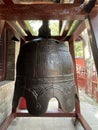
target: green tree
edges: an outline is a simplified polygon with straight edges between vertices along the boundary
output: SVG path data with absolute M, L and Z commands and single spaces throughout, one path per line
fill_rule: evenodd
M 78 41 L 77 43 L 77 40 L 74 44 L 75 57 L 83 57 L 83 42 L 82 41 Z

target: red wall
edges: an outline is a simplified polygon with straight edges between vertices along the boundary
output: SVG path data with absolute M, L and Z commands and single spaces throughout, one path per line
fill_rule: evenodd
M 84 58 L 75 58 L 76 62 L 76 64 L 80 65 L 81 66 L 85 66 L 85 63 Z

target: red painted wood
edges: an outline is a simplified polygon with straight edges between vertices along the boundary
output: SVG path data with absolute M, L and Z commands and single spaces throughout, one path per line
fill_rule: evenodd
M 48 112 L 40 116 L 41 117 L 76 117 L 76 113 L 65 113 L 57 111 L 55 112 Z M 20 112 L 20 114 L 18 111 L 17 116 L 18 117 L 35 117 L 29 114 L 30 113 L 26 113 L 22 112 L 24 113 Z
M 75 112 L 71 113 L 65 113 L 57 111 L 58 112 L 48 112 L 42 115 L 41 117 L 74 117 L 79 120 L 85 130 L 93 130 L 91 128 L 84 118 L 81 114 L 82 113 L 73 113 Z M 22 112 L 18 112 L 16 111 L 15 113 L 11 113 L 8 117 L 0 127 L 0 130 L 7 130 L 8 127 L 14 119 L 14 118 L 19 117 L 35 117 L 31 115 L 28 113 Z
M 7 130 L 8 127 L 16 116 L 16 113 L 11 113 L 1 125 L 0 128 L 0 130 Z
M 98 12 L 97 15 L 93 15 L 93 17 L 91 17 L 91 25 L 94 32 L 95 39 L 96 41 L 97 47 L 98 49 Z M 98 7 L 97 6 L 97 8 L 98 8 Z
M 78 118 L 80 122 L 85 130 L 92 130 L 92 129 L 86 121 L 83 116 L 79 113 L 77 113 Z

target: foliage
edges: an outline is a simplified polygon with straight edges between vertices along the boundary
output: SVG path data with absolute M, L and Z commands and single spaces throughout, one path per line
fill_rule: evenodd
M 75 57 L 83 57 L 83 42 L 82 41 L 78 41 L 77 43 L 77 40 L 74 44 Z
M 49 27 L 51 30 L 51 35 L 59 35 L 59 21 L 57 20 L 50 20 L 49 23 Z
M 53 36 L 54 35 L 59 35 L 59 20 L 49 20 L 49 27 L 51 31 L 51 35 Z M 42 24 L 42 21 L 40 20 L 33 20 L 29 21 L 29 23 L 31 27 L 30 27 L 32 31 L 32 35 L 38 35 L 38 31 Z M 75 57 L 83 57 L 83 42 L 81 41 L 75 41 L 74 46 L 75 53 Z
M 38 35 L 38 31 L 42 24 L 42 20 L 33 20 L 29 21 L 29 24 L 27 25 L 31 26 L 29 28 L 31 29 L 32 33 L 32 35 Z M 51 31 L 51 35 L 58 35 L 59 33 L 59 21 L 57 20 L 50 20 L 49 23 L 49 27 Z

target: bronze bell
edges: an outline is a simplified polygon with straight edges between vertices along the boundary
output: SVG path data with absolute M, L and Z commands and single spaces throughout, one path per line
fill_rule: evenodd
M 39 38 L 27 43 L 21 47 L 17 62 L 17 73 L 16 78 L 14 95 L 13 100 L 13 109 L 17 108 L 20 97 L 25 97 L 27 106 L 27 108 L 30 114 L 35 115 L 40 115 L 46 112 L 49 100 L 54 97 L 57 99 L 60 105 L 61 109 L 65 112 L 70 112 L 74 109 L 75 99 L 75 84 L 73 70 L 73 65 L 71 56 L 68 49 L 65 45 L 64 43 L 54 39 L 48 38 Z

